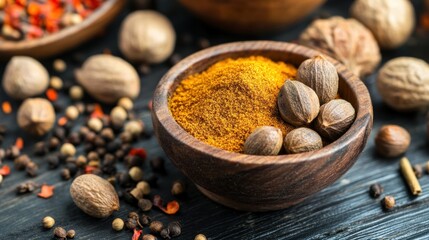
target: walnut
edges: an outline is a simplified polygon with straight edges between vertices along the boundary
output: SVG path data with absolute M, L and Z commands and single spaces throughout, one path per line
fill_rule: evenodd
M 47 71 L 40 62 L 30 57 L 20 56 L 14 56 L 7 65 L 4 73 L 3 80 L 3 87 L 5 91 L 10 97 L 21 100 L 42 94 L 48 88 L 49 82 L 49 75 Z
M 371 30 L 377 40 L 380 47 L 384 49 L 391 49 L 396 48 L 405 43 L 410 36 L 415 26 L 415 15 L 412 3 L 408 0 L 355 0 L 351 8 L 351 15 Z
M 121 51 L 129 60 L 133 61 L 151 63 L 160 63 L 167 59 L 172 53 L 174 49 L 176 36 L 174 29 L 168 18 L 155 11 L 147 10 L 143 11 L 137 11 L 127 16 L 127 17 L 122 24 L 120 32 L 119 43 L 119 47 Z
M 135 69 L 127 62 L 120 58 L 105 54 L 98 55 L 95 55 L 86 60 L 82 68 L 75 71 L 75 75 L 77 80 L 88 93 L 97 100 L 107 103 L 113 103 L 124 97 L 134 98 L 138 96 L 140 91 L 140 79 Z
M 353 19 L 345 19 L 341 17 L 332 17 L 328 19 L 320 19 L 313 22 L 301 35 L 299 41 L 302 44 L 319 50 L 331 56 L 341 62 L 357 75 L 360 76 L 365 76 L 372 73 L 381 61 L 381 57 L 380 50 L 374 37 L 368 29 L 357 21 Z
M 400 111 L 415 110 L 429 106 L 429 65 L 424 61 L 416 58 L 408 57 L 401 57 L 388 61 L 380 70 L 377 79 L 377 87 L 380 94 L 384 101 L 391 107 Z

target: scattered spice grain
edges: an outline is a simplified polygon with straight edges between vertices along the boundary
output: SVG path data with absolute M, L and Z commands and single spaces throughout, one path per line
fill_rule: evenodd
M 142 236 L 142 240 L 156 240 L 157 239 L 154 235 L 150 234 L 146 234 Z
M 207 237 L 206 236 L 202 234 L 199 234 L 195 236 L 194 240 L 207 240 Z
M 63 82 L 61 78 L 57 76 L 52 76 L 50 80 L 49 85 L 50 87 L 56 90 L 61 90 L 63 86 Z
M 70 120 L 75 120 L 79 117 L 79 113 L 78 109 L 74 106 L 73 105 L 66 108 L 66 113 L 65 111 L 66 117 Z
M 51 216 L 47 216 L 43 218 L 42 223 L 44 228 L 48 229 L 52 228 L 55 224 L 55 222 L 54 218 L 50 217 Z
M 182 231 L 181 224 L 179 222 L 175 221 L 170 223 L 169 222 L 168 227 L 171 237 L 176 237 L 180 235 Z
M 77 101 L 81 100 L 83 97 L 84 93 L 82 87 L 76 85 L 71 87 L 70 87 L 69 91 L 69 95 L 72 100 Z
M 374 198 L 378 198 L 382 194 L 384 190 L 382 186 L 380 184 L 376 183 L 370 186 L 369 192 L 371 197 Z
M 389 210 L 393 209 L 395 205 L 395 198 L 392 196 L 385 196 L 382 200 L 382 204 L 384 209 Z
M 421 165 L 420 164 L 417 164 L 413 165 L 413 171 L 415 175 L 418 179 L 422 177 L 423 173 L 423 169 Z
M 66 70 L 67 66 L 66 62 L 64 60 L 60 59 L 55 59 L 53 63 L 53 67 L 55 71 L 60 72 L 64 72 Z
M 160 230 L 162 230 L 164 226 L 162 222 L 155 220 L 156 221 L 152 221 L 149 226 L 151 232 L 154 233 L 158 233 L 162 231 Z
M 177 196 L 182 195 L 185 191 L 185 186 L 184 182 L 180 180 L 177 180 L 173 182 L 171 189 L 171 193 L 173 196 Z
M 283 136 L 293 128 L 289 125 L 284 123 L 279 114 L 277 103 L 278 92 L 286 79 L 295 78 L 297 69 L 291 65 L 281 62 L 275 62 L 262 56 L 254 56 L 245 58 L 223 60 L 216 63 L 202 73 L 193 75 L 182 81 L 169 100 L 169 107 L 175 119 L 185 130 L 198 139 L 209 144 L 229 151 L 242 152 L 246 138 L 257 126 L 272 126 L 282 129 Z
M 68 230 L 67 233 L 67 238 L 69 239 L 73 239 L 74 238 L 76 234 L 75 230 L 71 229 L 72 230 Z
M 124 222 L 123 220 L 119 218 L 115 218 L 112 223 L 112 228 L 116 231 L 120 231 L 122 230 L 124 226 Z
M 67 233 L 65 229 L 61 227 L 56 227 L 54 230 L 54 237 L 56 237 L 58 239 L 65 240 L 67 237 Z
M 153 205 L 151 201 L 147 199 L 141 198 L 143 199 L 139 199 L 138 203 L 138 207 L 144 212 L 151 210 Z
M 421 187 L 408 159 L 405 157 L 403 157 L 400 161 L 400 168 L 405 180 L 406 180 L 408 186 L 410 190 L 413 195 L 420 195 L 422 191 Z

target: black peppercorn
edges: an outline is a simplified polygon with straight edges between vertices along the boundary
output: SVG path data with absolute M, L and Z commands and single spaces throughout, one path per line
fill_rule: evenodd
M 68 180 L 72 177 L 71 176 L 69 169 L 65 168 L 63 170 L 62 168 L 61 175 L 61 176 L 63 180 Z
M 41 141 L 39 142 L 37 142 L 34 147 L 34 153 L 37 155 L 41 156 L 45 155 L 48 151 L 47 147 L 45 143 L 46 142 Z
M 146 64 L 142 64 L 141 66 L 140 64 L 139 70 L 141 74 L 146 75 L 150 73 L 151 71 L 151 70 L 150 66 Z
M 125 152 L 122 150 L 120 149 L 115 152 L 115 156 L 117 160 L 121 161 L 123 160 L 125 156 Z
M 56 227 L 54 230 L 54 236 L 55 238 L 65 240 L 67 237 L 67 233 L 65 229 L 61 227 Z
M 129 168 L 131 168 L 135 166 L 139 167 L 143 165 L 144 160 L 137 156 L 129 155 L 127 156 L 126 156 L 124 160 L 124 164 Z
M 73 132 L 69 135 L 68 140 L 71 144 L 72 144 L 76 146 L 80 145 L 81 141 L 81 139 L 79 133 L 75 132 Z
M 66 167 L 69 171 L 71 176 L 73 176 L 77 173 L 78 169 L 77 164 L 76 166 L 76 161 L 74 162 L 70 162 L 66 163 Z
M 202 49 L 204 49 L 210 47 L 210 45 L 211 45 L 209 40 L 205 38 L 200 38 L 197 43 L 199 48 Z
M 154 174 L 152 174 L 152 173 L 144 177 L 144 181 L 148 182 L 150 186 L 154 188 L 158 187 L 158 176 Z
M 5 156 L 5 157 L 9 159 L 13 159 L 17 158 L 20 154 L 20 151 L 18 147 L 14 146 L 13 146 L 6 149 Z
M 97 135 L 93 132 L 92 131 L 88 132 L 85 136 L 85 141 L 87 142 L 94 143 L 95 140 Z
M 100 136 L 96 136 L 94 140 L 94 145 L 97 147 L 104 147 L 106 145 L 106 141 Z
M 85 143 L 84 146 L 84 151 L 86 152 L 90 152 L 94 150 L 95 146 L 91 143 Z
M 137 220 L 135 221 L 139 220 L 139 216 L 138 216 L 137 212 L 129 212 L 128 217 Z
M 380 184 L 376 183 L 371 185 L 369 190 L 370 196 L 374 198 L 378 198 L 383 192 L 383 188 Z
M 98 153 L 94 151 L 92 151 L 87 154 L 87 159 L 91 161 L 92 160 L 98 160 L 100 159 Z
M 96 151 L 100 157 L 104 157 L 104 156 L 107 152 L 105 148 L 101 147 L 100 147 L 96 149 Z
M 413 166 L 413 170 L 417 178 L 421 178 L 423 174 L 423 169 L 421 165 L 420 164 L 416 164 Z
M 26 165 L 25 171 L 26 169 L 27 175 L 30 175 L 28 176 L 33 177 L 37 176 L 38 172 L 38 168 L 37 164 L 31 161 Z
M 140 222 L 143 226 L 147 226 L 150 225 L 151 221 L 151 218 L 145 214 L 142 214 L 140 218 Z
M 152 209 L 152 205 L 153 206 L 151 201 L 147 199 L 146 199 L 143 198 L 138 201 L 138 206 L 141 210 L 145 212 L 146 211 L 148 211 Z
M 79 129 L 79 133 L 81 138 L 84 139 L 85 139 L 86 135 L 90 132 L 90 129 L 86 126 L 81 126 Z
M 106 128 L 104 129 L 100 132 L 100 136 L 106 141 L 109 142 L 115 139 L 115 135 L 112 129 L 110 128 Z
M 169 60 L 171 65 L 173 66 L 175 65 L 182 60 L 182 58 L 180 54 L 176 53 L 174 53 L 170 58 Z
M 181 226 L 179 222 L 175 221 L 176 222 L 172 222 L 168 224 L 168 227 L 171 237 L 176 237 L 180 235 L 181 233 Z
M 62 104 L 57 101 L 53 101 L 55 102 L 51 102 L 55 112 L 57 113 L 62 112 L 62 111 L 64 108 L 63 104 Z
M 40 186 L 34 182 L 30 181 L 27 182 L 21 183 L 21 184 L 17 186 L 17 192 L 18 194 L 22 194 L 32 192 L 37 188 Z
M 31 160 L 28 156 L 28 155 L 25 154 L 20 156 L 16 158 L 15 157 L 14 164 L 14 165 L 17 170 L 21 170 L 25 169 L 28 163 L 32 161 Z
M 166 172 L 164 162 L 165 162 L 163 158 L 161 157 L 157 157 L 150 160 L 150 165 L 153 171 L 159 173 L 164 173 Z
M 125 221 L 125 225 L 128 229 L 132 229 L 131 230 L 136 228 L 138 225 L 137 221 L 135 221 L 137 220 L 133 218 L 129 218 Z
M 60 162 L 58 156 L 54 155 L 49 156 L 47 158 L 48 164 L 50 169 L 54 169 L 58 167 Z
M 103 163 L 105 165 L 112 166 L 116 163 L 116 159 L 115 156 L 109 153 L 108 153 L 104 156 Z
M 128 132 L 123 132 L 120 134 L 120 138 L 123 143 L 131 143 L 133 140 L 134 139 L 132 134 Z
M 115 139 L 115 140 L 109 142 L 106 146 L 106 148 L 107 152 L 112 153 L 113 153 L 119 149 L 121 145 L 121 141 L 119 139 Z
M 60 140 L 64 140 L 66 136 L 66 129 L 62 127 L 56 127 L 54 130 L 54 136 Z
M 132 182 L 131 178 L 127 172 L 123 172 L 123 173 L 118 174 L 118 183 L 121 185 L 119 186 L 126 187 L 130 187 Z
M 60 142 L 59 138 L 55 137 L 51 137 L 49 140 L 48 145 L 49 150 L 52 150 L 50 151 L 57 149 L 59 147 L 60 143 Z
M 161 230 L 160 235 L 163 239 L 171 239 L 170 232 L 171 231 L 167 228 L 165 228 Z

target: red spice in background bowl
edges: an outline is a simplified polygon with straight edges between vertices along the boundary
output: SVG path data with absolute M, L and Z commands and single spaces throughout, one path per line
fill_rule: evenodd
M 127 1 L 119 0 L 48 0 L 44 1 L 30 0 L 0 0 L 0 59 L 7 59 L 14 55 L 25 55 L 39 58 L 51 56 L 65 51 L 87 40 L 100 33 L 106 26 L 120 11 Z

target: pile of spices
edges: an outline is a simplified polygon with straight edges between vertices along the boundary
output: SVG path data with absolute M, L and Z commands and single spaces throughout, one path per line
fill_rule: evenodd
M 1 29 L 0 40 L 10 40 L 17 41 L 25 39 L 36 39 L 59 31 L 64 28 L 81 23 L 85 19 L 93 13 L 98 8 L 102 5 L 105 0 L 70 0 L 66 1 L 50 0 L 41 1 L 37 0 L 19 1 L 11 1 L 7 0 L 4 6 L 0 6 L 0 27 Z
M 284 135 L 293 128 L 281 119 L 277 105 L 277 95 L 285 80 L 296 76 L 296 67 L 280 62 L 275 62 L 262 56 L 253 56 L 245 58 L 221 60 L 202 73 L 191 76 L 181 82 L 169 101 L 171 111 L 176 121 L 187 131 L 200 140 L 209 144 L 229 151 L 242 152 L 245 140 L 254 129 L 259 126 L 273 126 L 282 130 Z

